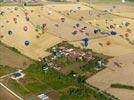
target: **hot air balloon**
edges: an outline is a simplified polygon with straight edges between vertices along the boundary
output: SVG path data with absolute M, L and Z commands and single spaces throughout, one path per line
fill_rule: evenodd
M 25 12 L 25 16 L 29 15 L 27 14 L 29 13 Z
M 89 38 L 87 37 L 83 39 L 82 38 L 83 44 L 83 46 L 86 48 L 88 46 Z
M 31 19 L 27 16 L 25 17 L 26 21 L 29 21 Z
M 13 20 L 16 24 L 17 22 L 17 18 L 15 18 L 17 17 L 13 18 Z
M 18 19 L 15 17 L 14 16 L 13 21 L 16 21 Z
M 13 33 L 10 29 L 8 32 L 8 35 L 12 35 Z
M 116 35 L 117 33 L 118 32 L 112 31 L 111 30 L 111 35 Z
M 30 42 L 27 40 L 24 42 L 25 46 L 29 46 Z
M 18 10 L 18 7 L 15 7 L 14 10 Z
M 128 37 L 130 35 L 127 33 L 125 33 L 125 37 Z
M 61 20 L 61 22 L 64 22 L 65 20 L 66 19 L 62 17 Z
M 107 40 L 106 45 L 110 45 L 111 43 L 112 42 L 108 41 Z
M 76 27 L 79 27 L 81 25 L 78 23 L 77 22 Z
M 100 28 L 96 28 L 95 30 L 94 28 L 94 32 L 95 34 L 101 32 L 101 29 Z
M 25 25 L 23 28 L 24 31 L 27 31 L 28 29 L 27 25 L 26 27 Z
M 1 10 L 0 15 L 3 16 L 5 12 L 3 10 L 2 12 Z

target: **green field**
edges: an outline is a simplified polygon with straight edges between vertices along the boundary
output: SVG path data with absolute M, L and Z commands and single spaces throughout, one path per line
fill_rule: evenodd
M 25 98 L 25 99 L 36 98 L 37 98 L 37 95 L 41 93 L 46 93 L 44 94 L 50 95 L 48 94 L 56 90 L 56 93 L 54 98 L 57 98 L 54 100 L 111 100 L 107 98 L 106 97 L 99 93 L 97 93 L 97 90 L 94 90 L 87 88 L 83 85 L 76 82 L 72 80 L 68 77 L 63 75 L 63 74 L 57 72 L 50 68 L 49 68 L 48 72 L 45 73 L 42 69 L 41 66 L 43 65 L 40 63 L 38 64 L 34 64 L 30 66 L 30 67 L 23 71 L 26 75 L 24 78 L 18 81 L 12 80 L 13 79 L 4 80 L 4 84 L 6 85 L 12 90 L 19 95 Z M 52 98 L 54 97 L 52 96 L 48 96 Z
M 6 66 L 0 65 L 0 76 L 2 76 L 10 73 L 15 72 L 15 69 L 8 66 Z
M 61 72 L 66 75 L 67 75 L 72 71 L 73 71 L 80 75 L 86 73 L 84 72 L 89 72 L 91 74 L 95 73 L 97 71 L 96 68 L 98 68 L 100 71 L 101 67 L 100 70 L 97 66 L 99 64 L 97 63 L 99 59 L 98 57 L 94 57 L 95 59 L 90 60 L 92 61 L 78 60 L 77 60 L 73 58 L 69 57 L 62 56 L 60 57 L 59 57 L 53 61 L 53 62 L 61 67 Z M 104 67 L 105 66 L 102 67 L 103 69 Z
M 87 61 L 83 61 L 79 60 L 77 61 L 76 59 L 69 57 L 68 57 L 63 56 L 59 57 L 53 61 L 53 62 L 61 67 L 61 72 L 66 75 L 70 73 L 72 71 L 74 71 L 80 74 L 82 74 L 82 72 L 80 68 L 81 66 L 86 65 L 84 64 L 88 62 Z

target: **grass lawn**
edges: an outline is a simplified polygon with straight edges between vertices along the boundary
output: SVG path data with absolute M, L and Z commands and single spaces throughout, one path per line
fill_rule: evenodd
M 95 61 L 89 61 L 88 64 L 85 65 L 81 67 L 81 70 L 84 72 L 88 72 L 86 71 L 90 72 L 94 72 L 96 67 Z
M 0 76 L 2 76 L 10 73 L 15 72 L 15 69 L 8 66 L 6 66 L 0 65 Z
M 58 58 L 54 60 L 55 61 L 53 62 L 61 67 L 61 70 L 60 70 L 63 74 L 67 75 L 72 71 L 73 71 L 80 75 L 86 73 L 87 72 L 91 74 L 92 74 L 98 70 L 95 69 L 99 67 L 97 67 L 98 63 L 98 62 L 100 58 L 99 58 L 95 56 L 94 59 L 90 60 L 91 61 L 79 60 L 78 61 L 75 59 L 70 57 L 62 56 L 60 57 L 58 57 Z M 104 67 L 105 66 L 101 67 L 100 69 Z M 102 59 L 104 59 L 103 57 Z
M 85 62 L 81 62 L 83 61 L 79 62 L 75 62 L 64 67 L 64 69 L 63 67 L 61 71 L 66 75 L 70 73 L 72 71 L 74 71 L 78 73 L 78 74 L 82 74 L 84 72 L 79 68 L 84 65 L 85 65 Z
M 86 64 L 88 62 L 86 61 L 80 61 L 82 60 L 76 61 L 76 59 L 69 57 L 62 56 L 60 57 L 55 60 L 54 59 L 54 63 L 58 64 L 61 68 L 61 72 L 66 75 L 70 73 L 72 71 L 74 71 L 78 73 L 78 74 L 82 74 L 83 73 L 81 69 L 79 68 L 82 66 Z
M 80 68 L 83 72 L 88 72 L 92 73 L 96 72 L 96 68 L 102 69 L 103 67 L 104 69 L 104 66 L 100 67 L 101 68 L 97 67 L 98 65 L 98 61 L 102 61 L 104 63 L 108 62 L 103 59 L 105 58 L 101 58 L 94 56 L 94 59 L 93 59 L 89 61 L 87 62 L 89 63 L 87 63 L 83 66 Z
M 7 84 L 5 85 L 8 85 L 9 88 L 18 94 L 18 95 L 23 96 L 28 95 L 26 94 L 31 93 L 29 91 L 24 88 L 22 88 L 24 87 L 19 84 L 18 83 L 17 81 L 10 79 L 8 79 L 8 81 L 3 82 Z

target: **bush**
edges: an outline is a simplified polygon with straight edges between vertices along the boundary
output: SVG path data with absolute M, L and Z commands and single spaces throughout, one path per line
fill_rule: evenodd
M 127 85 L 121 84 L 111 84 L 111 87 L 114 88 L 119 88 L 131 90 L 134 90 L 134 86 Z

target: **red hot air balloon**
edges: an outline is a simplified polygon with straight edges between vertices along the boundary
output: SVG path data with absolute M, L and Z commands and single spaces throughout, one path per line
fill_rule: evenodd
M 25 16 L 29 15 L 27 14 L 29 13 L 25 12 Z
M 17 17 L 13 18 L 13 20 L 16 24 L 17 22 L 17 18 L 15 18 Z
M 17 21 L 17 20 L 16 16 L 14 19 L 13 17 L 13 21 Z
M 110 45 L 111 43 L 112 42 L 108 41 L 107 40 L 106 45 Z
M 125 37 L 128 37 L 130 35 L 127 33 L 125 33 Z

